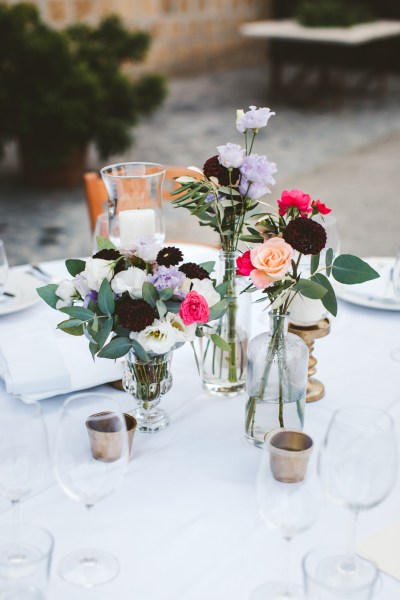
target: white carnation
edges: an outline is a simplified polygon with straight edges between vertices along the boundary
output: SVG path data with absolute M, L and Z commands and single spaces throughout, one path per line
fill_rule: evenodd
M 210 308 L 219 302 L 221 298 L 219 294 L 216 291 L 211 280 L 207 278 L 202 280 L 196 279 L 192 280 L 193 285 L 192 289 L 205 298 Z
M 121 294 L 127 291 L 132 298 L 142 298 L 142 287 L 146 277 L 146 272 L 136 267 L 129 267 L 127 270 L 117 273 L 112 280 L 111 285 L 112 290 L 117 294 Z

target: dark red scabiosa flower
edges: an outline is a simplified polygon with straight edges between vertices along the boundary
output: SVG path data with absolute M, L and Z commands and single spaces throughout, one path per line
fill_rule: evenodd
M 175 266 L 179 264 L 183 259 L 183 254 L 178 248 L 174 247 L 164 247 L 158 254 L 156 260 L 158 264 L 166 267 Z
M 325 247 L 327 238 L 324 227 L 311 219 L 304 217 L 297 217 L 289 222 L 287 225 L 283 235 L 285 241 L 292 246 L 292 248 L 305 255 L 316 255 Z
M 179 267 L 179 271 L 183 272 L 189 279 L 197 279 L 201 280 L 209 278 L 209 273 L 203 268 L 195 263 L 188 262 L 190 263 L 185 263 Z
M 231 182 L 234 185 L 238 181 L 240 174 L 239 170 L 234 167 L 229 175 L 229 169 L 219 163 L 219 159 L 217 154 L 206 161 L 203 167 L 203 172 L 207 178 L 213 177 L 217 178 L 220 185 L 229 186 Z
M 144 299 L 133 299 L 128 295 L 127 295 L 116 301 L 116 306 L 115 311 L 118 316 L 123 327 L 131 331 L 139 332 L 143 330 L 148 326 L 152 324 L 157 317 L 157 313 Z
M 114 268 L 114 274 L 116 274 L 124 270 L 125 270 L 124 260 L 122 258 L 122 254 L 118 250 L 114 249 L 102 249 L 92 256 L 93 258 L 106 260 L 109 261 L 117 261 Z

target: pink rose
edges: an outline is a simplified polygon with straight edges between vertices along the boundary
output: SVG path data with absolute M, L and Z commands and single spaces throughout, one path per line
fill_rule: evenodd
M 286 190 L 282 193 L 281 199 L 277 201 L 279 208 L 279 213 L 282 217 L 287 213 L 289 209 L 293 208 L 298 210 L 301 216 L 306 216 L 312 211 L 311 204 L 311 197 L 307 194 L 300 190 L 295 189 L 290 191 Z
M 312 204 L 313 213 L 319 213 L 323 215 L 329 214 L 332 210 L 329 208 L 323 203 L 318 200 L 317 201 L 313 201 Z
M 250 250 L 248 250 L 236 259 L 237 269 L 236 273 L 239 275 L 248 276 L 254 268 L 254 266 L 251 261 L 250 254 Z
M 189 325 L 195 322 L 199 322 L 206 323 L 209 319 L 209 315 L 210 313 L 208 304 L 206 300 L 203 296 L 192 290 L 187 295 L 180 307 L 179 314 L 185 325 Z
M 266 240 L 266 241 L 250 251 L 251 261 L 255 268 L 249 275 L 255 287 L 259 289 L 263 289 L 269 286 L 275 281 L 282 279 L 288 271 L 293 257 L 293 248 L 281 238 L 276 237 Z

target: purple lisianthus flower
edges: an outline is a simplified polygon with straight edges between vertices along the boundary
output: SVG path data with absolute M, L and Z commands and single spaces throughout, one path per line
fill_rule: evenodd
M 218 152 L 218 159 L 221 165 L 227 168 L 238 168 L 242 163 L 245 156 L 246 152 L 240 145 L 231 143 L 227 143 L 226 145 L 219 146 L 216 148 Z
M 277 172 L 276 164 L 268 161 L 267 157 L 263 155 L 252 154 L 244 158 L 243 162 L 240 168 L 241 178 L 239 189 L 241 194 L 254 199 L 257 199 L 266 194 L 271 192 L 269 186 L 275 184 L 275 180 L 273 174 Z
M 167 267 L 162 265 L 157 268 L 152 274 L 146 277 L 146 281 L 151 282 L 158 291 L 168 288 L 172 288 L 174 290 L 180 286 L 185 278 L 185 274 L 178 270 L 177 266 Z
M 88 294 L 85 296 L 83 305 L 86 309 L 87 308 L 91 300 L 95 302 L 97 302 L 98 294 L 98 292 L 94 290 L 90 290 Z
M 209 193 L 206 198 L 206 203 L 211 203 L 214 199 L 214 194 L 210 193 Z
M 261 108 L 257 108 L 254 106 L 249 106 L 250 110 L 246 112 L 242 110 L 237 111 L 236 127 L 239 132 L 244 133 L 248 129 L 259 129 L 265 127 L 268 123 L 271 116 L 276 114 L 269 109 L 265 107 Z

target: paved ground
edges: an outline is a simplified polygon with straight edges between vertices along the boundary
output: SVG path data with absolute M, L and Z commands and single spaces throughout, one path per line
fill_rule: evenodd
M 242 141 L 235 129 L 235 110 L 249 105 L 268 106 L 277 112 L 266 129 L 259 137 L 255 151 L 265 154 L 278 165 L 277 185 L 268 200 L 273 202 L 284 188 L 301 187 L 333 208 L 338 220 L 343 250 L 366 255 L 392 255 L 400 245 L 400 79 L 389 80 L 385 96 L 367 95 L 349 98 L 340 110 L 321 105 L 310 108 L 296 108 L 271 104 L 268 97 L 266 69 L 264 65 L 256 68 L 171 81 L 168 100 L 156 115 L 143 121 L 135 131 L 135 143 L 130 152 L 110 158 L 109 163 L 119 160 L 149 160 L 163 163 L 201 166 L 207 158 L 215 153 L 215 147 L 228 141 Z M 18 183 L 14 148 L 10 146 L 0 167 L 0 235 L 5 241 L 11 265 L 62 257 L 89 254 L 92 245 L 83 189 L 44 191 L 27 188 Z M 166 206 L 169 239 L 195 239 L 200 233 L 195 221 L 185 211 Z M 92 150 L 89 167 L 99 168 L 102 164 Z M 201 229 L 202 240 L 206 232 Z

